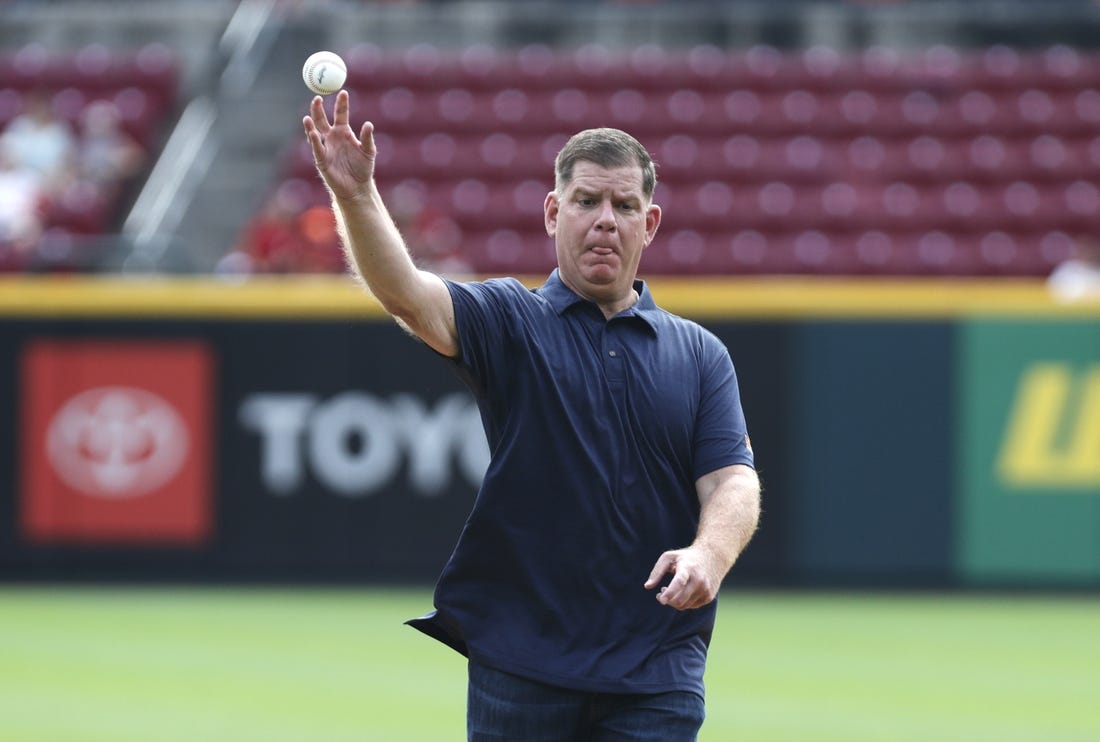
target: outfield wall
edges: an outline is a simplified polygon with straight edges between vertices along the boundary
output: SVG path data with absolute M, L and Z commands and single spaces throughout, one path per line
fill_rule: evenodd
M 259 280 L 243 285 L 177 279 L 146 282 L 107 279 L 36 278 L 0 281 L 0 576 L 8 579 L 279 580 L 431 582 L 442 565 L 470 507 L 487 455 L 475 404 L 443 359 L 401 333 L 370 298 L 345 279 Z M 766 495 L 762 528 L 734 575 L 757 585 L 1100 586 L 1100 305 L 1067 307 L 1051 303 L 1040 284 L 1010 281 L 860 281 L 760 280 L 652 281 L 658 303 L 704 323 L 728 345 L 735 362 Z

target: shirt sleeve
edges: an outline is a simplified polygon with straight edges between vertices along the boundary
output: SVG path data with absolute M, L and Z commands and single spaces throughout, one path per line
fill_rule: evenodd
M 733 363 L 728 351 L 716 337 L 708 334 L 704 336 L 703 363 L 701 367 L 701 393 L 695 432 L 693 477 L 697 479 L 722 467 L 739 464 L 755 467 L 754 459 L 740 398 L 737 378 Z
M 501 359 L 505 358 L 511 332 L 510 318 L 515 314 L 509 310 L 514 289 L 511 285 L 512 279 L 491 279 L 483 282 L 464 282 L 446 281 L 452 298 L 458 335 L 460 354 L 454 361 L 466 382 L 478 396 L 485 397 L 491 389 L 497 388 L 502 376 Z M 522 290 L 522 284 L 515 282 Z

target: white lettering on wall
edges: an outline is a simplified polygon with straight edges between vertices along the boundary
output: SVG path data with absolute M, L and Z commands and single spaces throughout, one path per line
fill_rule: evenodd
M 364 392 L 344 392 L 324 401 L 311 394 L 289 393 L 258 393 L 245 398 L 238 412 L 242 427 L 260 436 L 260 475 L 265 486 L 275 494 L 290 495 L 302 485 L 307 469 L 324 488 L 344 497 L 366 497 L 392 482 L 405 463 L 409 487 L 421 496 L 439 495 L 452 481 L 456 465 L 458 474 L 474 487 L 480 483 L 488 463 L 489 455 L 477 407 L 467 395 L 456 393 L 440 398 L 430 409 L 422 399 L 408 394 L 397 394 L 387 400 Z

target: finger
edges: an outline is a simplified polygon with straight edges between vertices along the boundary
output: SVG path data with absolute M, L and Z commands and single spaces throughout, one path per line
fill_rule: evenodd
M 675 556 L 668 552 L 664 552 L 659 558 L 644 585 L 645 589 L 651 589 L 655 587 L 666 573 L 675 571 Z
M 324 154 L 324 147 L 321 133 L 320 133 L 314 120 L 310 116 L 303 117 L 303 125 L 306 136 L 311 146 L 315 162 L 321 162 Z
M 709 581 L 704 573 L 698 573 L 694 578 L 690 580 L 690 589 L 691 598 L 685 601 L 685 609 L 695 609 L 703 607 L 714 601 L 718 596 L 718 589 Z
M 695 596 L 685 608 L 685 610 L 692 610 L 704 607 L 709 604 L 714 600 L 714 596 L 702 591 L 702 593 L 695 594 Z
M 700 593 L 697 589 L 691 589 L 677 599 L 670 599 L 668 605 L 680 611 L 693 610 L 703 607 L 712 602 L 704 593 Z
M 349 124 L 350 116 L 349 111 L 350 107 L 349 100 L 349 93 L 345 90 L 340 90 L 337 95 L 334 107 L 333 126 L 344 126 Z
M 359 138 L 362 151 L 367 155 L 373 157 L 376 152 L 375 143 L 373 137 L 373 124 L 369 121 L 364 123 L 361 129 Z
M 676 593 L 670 592 L 668 586 L 661 589 L 657 596 L 658 602 L 676 610 L 685 610 L 691 606 L 691 602 L 689 598 L 683 595 L 677 595 Z
M 696 609 L 704 607 L 712 602 L 714 598 L 705 594 L 703 594 L 695 599 L 687 609 Z
M 690 575 L 685 571 L 677 572 L 666 588 L 657 596 L 660 602 L 678 609 L 684 609 L 694 598 Z
M 322 137 L 326 136 L 331 128 L 324 106 L 323 100 L 321 96 L 315 96 L 312 100 L 310 107 L 310 111 L 312 119 Z

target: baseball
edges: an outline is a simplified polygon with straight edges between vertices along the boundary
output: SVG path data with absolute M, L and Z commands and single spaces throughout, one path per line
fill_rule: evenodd
M 338 92 L 343 86 L 347 76 L 347 66 L 340 56 L 330 51 L 319 51 L 309 56 L 304 64 L 302 74 L 306 86 L 315 93 L 322 95 L 328 95 Z

